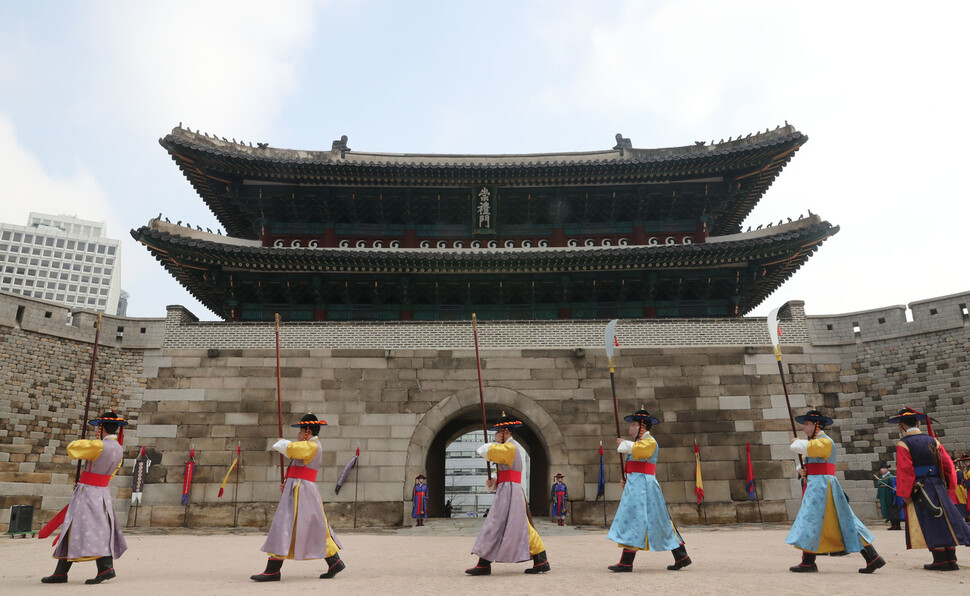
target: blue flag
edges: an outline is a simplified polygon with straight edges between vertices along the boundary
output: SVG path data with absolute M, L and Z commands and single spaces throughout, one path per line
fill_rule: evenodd
M 602 496 L 605 498 L 605 477 L 603 455 L 604 451 L 601 442 L 599 449 L 600 458 L 599 473 L 597 490 L 597 494 L 595 500 Z

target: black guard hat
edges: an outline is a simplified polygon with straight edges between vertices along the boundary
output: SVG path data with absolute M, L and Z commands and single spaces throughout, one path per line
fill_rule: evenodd
M 308 426 L 318 425 L 322 426 L 327 425 L 327 422 L 323 420 L 319 420 L 316 416 L 311 413 L 308 413 L 302 417 L 300 422 L 295 424 L 291 425 L 291 427 L 296 428 L 304 428 Z
M 812 409 L 805 414 L 794 418 L 797 423 L 802 424 L 809 422 L 821 423 L 824 426 L 829 427 L 834 423 L 834 419 L 824 416 L 818 409 Z
M 497 422 L 489 429 L 493 431 L 511 429 L 520 427 L 524 424 L 513 417 L 509 416 L 503 411 L 501 416 Z
M 641 406 L 641 408 L 632 414 L 624 417 L 624 420 L 628 422 L 648 422 L 652 425 L 660 424 L 660 420 L 650 415 L 648 411 Z

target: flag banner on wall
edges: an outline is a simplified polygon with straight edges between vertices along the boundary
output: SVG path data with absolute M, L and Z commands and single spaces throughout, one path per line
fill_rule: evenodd
M 600 442 L 599 449 L 600 462 L 599 463 L 599 473 L 596 498 L 593 500 L 598 500 L 601 496 L 605 498 L 605 482 L 604 459 L 604 452 L 602 442 Z
M 752 462 L 750 452 L 750 444 L 746 442 L 747 460 L 747 471 L 746 488 L 750 500 L 757 500 L 755 482 Z
M 703 483 L 699 457 L 699 448 L 697 442 L 695 441 L 695 493 L 697 497 L 697 503 L 699 504 L 703 501 L 704 495 Z
M 360 452 L 359 446 L 357 446 L 355 454 L 346 465 L 337 481 L 335 489 L 335 494 L 339 494 L 340 489 L 345 482 L 351 471 L 355 466 L 359 458 Z
M 229 469 L 226 474 L 218 492 L 217 498 L 222 498 L 226 486 L 229 478 L 233 471 L 237 466 L 240 458 L 241 452 L 241 445 L 237 445 L 237 453 L 235 458 L 231 464 Z
M 194 448 L 191 449 L 189 458 L 185 463 L 182 495 L 180 504 L 184 506 L 188 504 L 191 490 L 191 486 L 195 463 L 194 456 Z

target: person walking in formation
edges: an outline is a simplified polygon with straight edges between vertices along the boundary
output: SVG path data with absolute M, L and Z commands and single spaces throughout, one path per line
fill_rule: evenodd
M 564 477 L 562 474 L 556 474 L 554 478 L 555 480 L 551 490 L 551 516 L 557 518 L 558 526 L 564 526 L 565 517 L 567 513 L 568 505 L 568 490 L 566 485 L 563 481 Z
M 67 453 L 72 458 L 88 462 L 78 481 L 66 510 L 53 555 L 58 560 L 54 573 L 41 579 L 42 583 L 67 583 L 69 570 L 74 562 L 95 559 L 97 574 L 94 578 L 86 580 L 85 584 L 98 584 L 117 576 L 112 563 L 127 550 L 127 545 L 115 517 L 108 485 L 110 480 L 120 467 L 123 460 L 123 449 L 118 431 L 129 423 L 112 411 L 107 411 L 98 418 L 87 423 L 97 427 L 97 438 L 93 440 L 74 440 L 67 446 Z
M 785 542 L 803 551 L 801 564 L 789 568 L 793 572 L 817 572 L 816 554 L 839 554 L 849 552 L 861 552 L 867 565 L 859 569 L 859 573 L 871 574 L 886 564 L 885 560 L 878 554 L 872 544 L 873 535 L 854 514 L 835 474 L 836 444 L 823 430 L 833 424 L 833 420 L 825 416 L 817 409 L 812 409 L 804 415 L 796 417 L 795 421 L 803 425 L 803 430 L 808 438 L 795 440 L 790 447 L 792 451 L 805 457 L 805 467 L 798 472 L 807 481 L 799 511 Z
M 950 498 L 948 488 L 956 485 L 955 467 L 948 453 L 934 436 L 922 433 L 918 423 L 927 419 L 927 415 L 906 406 L 888 420 L 898 425 L 900 439 L 896 446 L 897 494 L 905 500 L 906 540 L 907 549 L 926 548 L 931 551 L 933 562 L 924 566 L 926 570 L 947 571 L 959 570 L 955 548 L 959 544 L 970 546 L 970 528 Z
M 875 482 L 877 489 L 877 499 L 880 505 L 880 510 L 882 517 L 890 525 L 889 530 L 901 530 L 900 526 L 899 511 L 895 503 L 896 499 L 895 488 L 895 477 L 891 474 L 888 463 L 884 462 L 880 464 L 879 475 L 875 475 Z
M 492 443 L 485 444 L 478 448 L 477 453 L 488 461 L 496 464 L 496 477 L 487 481 L 488 490 L 495 490 L 495 496 L 472 550 L 480 559 L 475 566 L 464 571 L 474 576 L 490 575 L 492 562 L 524 562 L 532 559 L 534 566 L 524 571 L 528 574 L 547 573 L 550 569 L 544 544 L 534 527 L 521 483 L 522 470 L 524 466 L 523 449 L 513 438 L 512 430 L 522 426 L 522 422 L 508 416 L 503 412 L 501 417 L 490 430 L 495 431 Z
M 328 423 L 309 413 L 291 427 L 299 428 L 297 442 L 281 438 L 271 447 L 291 460 L 287 469 L 285 482 L 281 486 L 282 494 L 266 540 L 260 550 L 269 554 L 266 568 L 262 573 L 251 576 L 252 580 L 259 582 L 277 581 L 281 580 L 281 567 L 285 559 L 306 560 L 325 558 L 329 570 L 319 577 L 328 580 L 346 568 L 337 551 L 342 547 L 328 523 L 316 483 L 317 474 L 322 462 L 322 452 L 318 437 L 320 427 Z
M 962 507 L 958 507 L 963 515 L 966 521 L 970 521 L 970 499 L 968 499 L 970 486 L 970 456 L 965 454 L 954 461 L 956 468 L 957 485 L 955 488 L 958 500 Z
M 416 526 L 424 526 L 424 521 L 427 517 L 427 505 L 428 487 L 426 483 L 426 478 L 423 474 L 419 474 L 415 479 L 415 481 L 412 492 L 412 518 L 416 520 Z
M 659 446 L 651 434 L 652 426 L 661 422 L 653 417 L 642 407 L 624 420 L 631 423 L 629 431 L 633 441 L 617 438 L 617 451 L 627 455 L 625 467 L 626 476 L 620 502 L 607 538 L 617 543 L 622 549 L 620 562 L 607 568 L 614 572 L 632 572 L 634 558 L 638 550 L 671 551 L 675 562 L 667 566 L 667 570 L 679 570 L 693 563 L 687 553 L 684 541 L 670 518 L 662 491 L 655 476 L 655 467 L 658 460 Z

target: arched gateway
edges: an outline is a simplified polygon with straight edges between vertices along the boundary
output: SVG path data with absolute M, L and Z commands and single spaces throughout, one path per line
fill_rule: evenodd
M 445 398 L 429 410 L 417 425 L 409 443 L 404 478 L 405 490 L 410 490 L 410 480 L 423 471 L 427 474 L 430 494 L 429 515 L 433 517 L 443 515 L 445 499 L 445 449 L 450 442 L 469 431 L 481 428 L 481 407 L 478 387 L 462 390 Z M 530 489 L 530 506 L 535 515 L 547 510 L 551 466 L 566 465 L 567 455 L 565 440 L 553 418 L 532 399 L 522 393 L 503 387 L 489 387 L 485 390 L 486 400 L 486 416 L 490 422 L 498 418 L 503 410 L 520 418 L 524 424 L 515 437 L 529 453 L 531 460 Z M 409 493 L 403 496 L 406 501 L 411 497 Z M 406 502 L 404 507 L 409 508 L 411 503 Z

